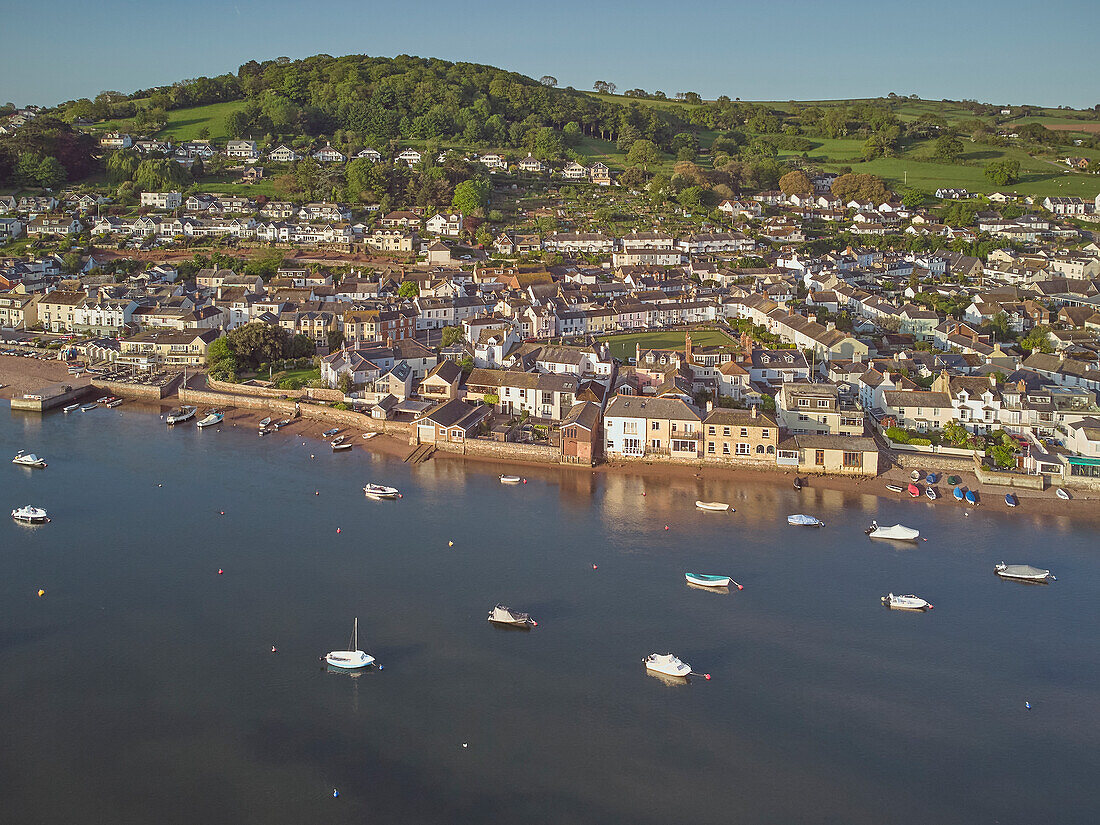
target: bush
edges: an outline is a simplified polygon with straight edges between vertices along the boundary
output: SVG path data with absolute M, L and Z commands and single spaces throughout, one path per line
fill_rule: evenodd
M 930 439 L 918 437 L 914 437 L 909 439 L 908 444 L 915 446 L 931 446 L 932 443 Z
M 346 411 L 350 409 L 346 403 L 342 402 L 338 402 L 333 405 L 333 409 L 339 410 Z
M 897 427 L 889 427 L 883 432 L 889 439 L 895 443 L 904 444 L 910 443 L 910 437 L 906 431 Z

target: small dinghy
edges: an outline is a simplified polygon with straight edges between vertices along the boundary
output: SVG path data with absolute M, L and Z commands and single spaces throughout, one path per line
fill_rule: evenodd
M 961 477 L 954 475 L 947 477 L 947 483 L 951 485 L 961 485 Z
M 1011 493 L 1005 494 L 1005 502 L 1008 507 L 1014 507 L 1018 506 L 1018 500 L 1016 496 Z
M 979 502 L 977 492 L 969 489 L 964 492 L 965 501 L 969 504 L 973 506 L 978 506 Z
M 204 428 L 216 425 L 222 422 L 225 416 L 220 412 L 216 410 L 211 410 L 204 418 L 197 422 L 197 428 Z
M 910 475 L 910 479 L 912 482 L 916 482 L 920 480 L 921 474 L 919 470 L 913 470 Z
M 929 486 L 925 488 L 925 494 L 927 498 L 931 501 L 936 501 L 939 496 L 936 490 L 933 487 Z
M 732 582 L 740 591 L 744 587 L 726 576 L 691 573 L 689 571 L 685 576 L 686 581 L 691 584 L 702 587 L 721 588 L 727 588 Z
M 965 495 L 961 487 L 955 486 L 952 492 L 953 497 L 957 501 L 961 501 L 965 500 Z
M 270 416 L 262 418 L 258 423 L 258 429 L 263 430 L 271 423 L 272 419 Z
M 400 493 L 396 488 L 370 483 L 363 488 L 365 495 L 370 498 L 377 500 L 388 499 L 396 499 Z
M 12 460 L 12 463 L 17 465 L 34 468 L 47 468 L 47 462 L 33 453 L 25 453 L 21 450 Z
M 883 596 L 881 600 L 887 608 L 895 609 L 921 611 L 933 609 L 933 605 L 925 600 L 914 595 L 896 595 L 890 592 L 887 596 Z
M 43 509 L 27 505 L 26 506 L 12 510 L 11 515 L 14 520 L 24 523 L 31 524 L 40 524 L 50 522 L 47 512 Z
M 646 657 L 643 661 L 648 671 L 672 677 L 688 677 L 691 673 L 691 667 L 670 653 L 662 654 L 653 653 Z
M 63 412 L 67 414 L 68 413 L 74 412 L 79 409 L 81 405 L 77 403 L 68 405 L 63 408 Z
M 788 524 L 792 526 L 817 527 L 823 527 L 825 523 L 815 517 L 803 514 L 797 514 L 793 515 L 789 515 L 787 519 Z
M 353 445 L 351 442 L 333 441 L 331 444 L 331 448 L 333 452 L 337 452 L 346 451 L 352 449 Z
M 1011 565 L 1000 562 L 994 568 L 996 574 L 1005 579 L 1028 582 L 1036 582 L 1057 581 L 1056 577 L 1051 574 L 1049 570 L 1037 568 L 1030 565 L 1011 564 Z
M 896 493 L 902 493 L 905 489 L 899 485 L 895 484 L 887 484 L 886 487 L 887 490 Z
M 89 403 L 81 405 L 80 410 L 83 412 L 88 412 L 97 408 L 97 403 Z
M 500 483 L 505 484 L 517 484 L 522 482 L 522 478 L 518 475 L 500 474 L 498 477 Z
M 105 404 L 112 400 L 114 396 L 104 396 L 97 399 L 95 403 L 98 404 Z
M 339 432 L 339 428 L 332 428 L 327 430 L 322 433 L 322 437 L 326 438 L 330 438 L 335 435 Z
M 695 503 L 696 508 L 701 510 L 726 512 L 734 510 L 728 503 L 720 502 L 706 502 L 697 500 Z
M 928 473 L 925 480 L 927 484 L 933 484 L 937 483 L 938 479 L 937 474 L 933 473 Z
M 374 438 L 380 434 L 376 432 L 363 433 L 362 438 L 368 440 Z
M 907 487 L 907 491 L 912 498 L 918 498 L 921 493 L 920 489 L 917 484 L 913 483 L 909 483 Z
M 488 621 L 499 624 L 515 627 L 529 628 L 537 626 L 537 623 L 526 613 L 515 611 L 502 604 L 498 604 L 488 613 Z
M 292 423 L 292 419 L 282 419 L 271 425 L 275 431 L 279 431 L 281 428 L 286 426 Z
M 899 524 L 887 527 L 878 526 L 877 521 L 872 521 L 871 526 L 864 531 L 870 538 L 895 540 L 904 541 L 916 541 L 919 537 L 919 531 Z
M 1067 501 L 1071 500 L 1071 496 L 1065 489 L 1061 488 L 1056 488 L 1056 495 L 1059 499 Z
M 172 425 L 186 421 L 192 418 L 196 413 L 198 407 L 190 406 L 182 406 L 168 413 L 165 420 L 167 424 Z
M 124 403 L 124 399 L 116 397 L 112 400 L 106 403 L 105 406 L 109 408 L 116 408 Z
M 366 667 L 375 662 L 375 658 L 358 649 L 357 638 L 357 617 L 354 622 L 353 636 L 351 641 L 350 650 L 332 651 L 321 658 L 329 665 L 333 667 L 349 670 Z

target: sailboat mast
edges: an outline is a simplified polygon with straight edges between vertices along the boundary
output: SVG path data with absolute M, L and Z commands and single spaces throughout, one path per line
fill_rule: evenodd
M 358 650 L 357 635 L 357 621 L 358 623 L 357 616 L 354 621 L 353 640 L 353 650 Z

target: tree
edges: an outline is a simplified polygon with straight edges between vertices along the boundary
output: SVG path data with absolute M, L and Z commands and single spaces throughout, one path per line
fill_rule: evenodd
M 999 342 L 1012 339 L 1012 333 L 1009 324 L 1007 314 L 1003 311 L 995 314 L 988 323 L 988 328 Z
M 235 139 L 242 137 L 248 129 L 250 124 L 249 116 L 242 110 L 238 110 L 230 113 L 226 116 L 224 123 L 225 129 L 228 137 Z
M 227 337 L 223 336 L 214 340 L 208 347 L 207 362 L 208 366 L 211 366 L 226 358 L 234 356 Z
M 613 95 L 617 87 L 614 83 L 601 80 L 597 80 L 593 85 L 593 89 L 600 93 Z
M 856 174 L 848 173 L 841 176 L 835 180 L 831 186 L 832 193 L 845 202 L 853 200 L 878 202 L 888 199 L 890 192 L 881 178 L 871 174 Z
M 39 185 L 45 188 L 52 189 L 56 188 L 67 181 L 67 173 L 65 168 L 56 157 L 48 156 L 40 161 L 35 171 L 35 177 Z
M 809 194 L 813 192 L 813 185 L 808 176 L 804 171 L 798 170 L 794 170 L 781 177 L 779 181 L 779 186 L 782 192 L 787 195 L 802 194 Z
M 948 163 L 954 162 L 964 151 L 965 147 L 963 143 L 959 138 L 952 134 L 943 134 L 936 139 L 933 145 L 933 156 L 937 159 L 943 162 Z
M 1014 447 L 1006 444 L 999 444 L 989 448 L 989 454 L 997 467 L 1002 469 L 1015 467 L 1016 462 L 1015 455 L 1016 451 Z
M 313 339 L 306 335 L 302 334 L 296 334 L 288 340 L 285 352 L 285 357 L 292 359 L 309 358 L 315 353 L 315 345 Z
M 1053 352 L 1053 347 L 1050 341 L 1049 332 L 1049 328 L 1043 325 L 1037 325 L 1022 339 L 1018 343 L 1021 348 L 1030 352 L 1037 351 L 1044 353 L 1049 353 Z
M 463 332 L 461 327 L 457 326 L 447 326 L 442 329 L 441 336 L 441 346 L 446 347 L 452 346 L 462 341 L 463 337 Z
M 418 282 L 409 280 L 410 281 L 403 281 L 398 288 L 397 295 L 402 298 L 409 300 L 418 296 L 420 291 Z
M 906 207 L 913 208 L 918 208 L 924 204 L 928 196 L 925 192 L 915 189 L 909 189 L 902 197 L 902 202 Z
M 330 351 L 334 351 L 338 350 L 343 346 L 344 340 L 344 335 L 342 331 L 338 330 L 329 330 L 326 334 L 326 342 Z
M 229 345 L 242 362 L 254 366 L 277 359 L 283 356 L 289 336 L 284 328 L 255 320 L 228 333 Z
M 451 205 L 453 209 L 466 215 L 471 215 L 477 210 L 485 207 L 488 201 L 489 189 L 489 184 L 487 180 L 480 178 L 464 180 L 455 187 Z
M 641 166 L 644 172 L 648 172 L 649 167 L 660 163 L 660 152 L 657 146 L 653 141 L 642 138 L 634 141 L 627 155 L 626 164 L 631 167 Z
M 552 88 L 558 86 L 558 80 L 554 77 L 549 75 L 545 75 L 541 77 L 539 82 L 544 86 Z
M 1001 161 L 989 164 L 986 168 L 984 173 L 987 179 L 991 181 L 994 185 L 999 187 L 1015 183 L 1019 181 L 1020 163 L 1016 160 L 1006 159 Z

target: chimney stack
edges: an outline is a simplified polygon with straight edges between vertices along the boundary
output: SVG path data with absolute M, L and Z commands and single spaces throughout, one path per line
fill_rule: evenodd
M 758 416 L 758 406 L 754 404 L 755 405 L 751 405 L 751 418 L 756 419 Z
M 691 364 L 693 360 L 692 345 L 692 340 L 689 332 L 685 337 L 685 354 L 687 363 Z

